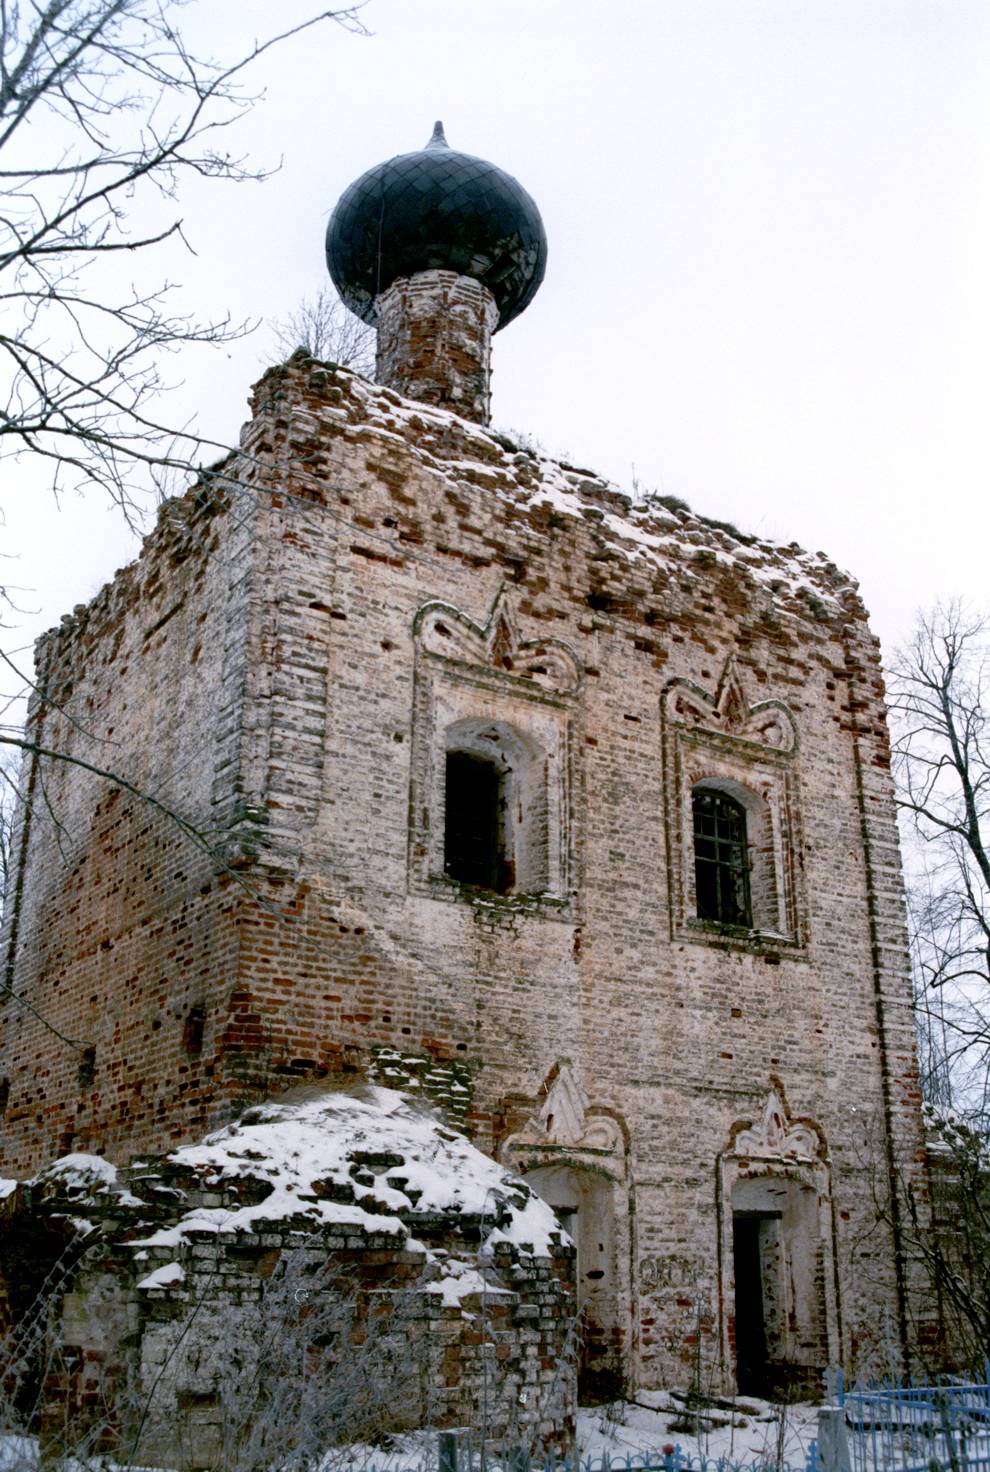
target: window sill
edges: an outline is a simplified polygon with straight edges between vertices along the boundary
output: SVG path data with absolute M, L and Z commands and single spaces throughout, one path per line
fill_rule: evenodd
M 514 893 L 502 894 L 496 891 L 466 884 L 444 875 L 433 874 L 428 877 L 422 890 L 435 900 L 467 905 L 480 915 L 487 914 L 495 920 L 502 918 L 508 920 L 517 915 L 532 915 L 555 919 L 568 919 L 571 914 L 571 901 L 544 892 Z
M 793 937 L 772 931 L 767 931 L 689 916 L 684 924 L 678 939 L 719 949 L 739 950 L 762 956 L 771 964 L 782 956 L 792 959 L 805 960 L 805 947 Z

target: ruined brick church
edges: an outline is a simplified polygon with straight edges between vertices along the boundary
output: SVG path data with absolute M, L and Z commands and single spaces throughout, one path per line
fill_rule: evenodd
M 921 1170 L 921 1136 L 901 884 L 879 654 L 854 582 L 821 556 L 760 540 L 662 497 L 640 505 L 589 471 L 545 458 L 489 430 L 491 336 L 531 303 L 543 277 L 547 245 L 535 202 L 506 172 L 449 147 L 439 126 L 427 147 L 372 169 L 343 194 L 328 229 L 328 267 L 347 304 L 378 329 L 377 383 L 299 352 L 260 379 L 238 449 L 163 510 L 138 559 L 39 641 L 29 739 L 72 760 L 28 759 L 5 919 L 1 1172 L 24 1178 L 58 1156 L 85 1151 L 119 1163 L 181 1144 L 304 1081 L 364 1077 L 427 1097 L 492 1157 L 528 1179 L 573 1235 L 589 1365 L 629 1386 L 687 1385 L 702 1366 L 706 1385 L 755 1393 L 814 1387 L 827 1365 L 900 1367 L 918 1338 L 918 1310 L 899 1233 L 902 1190 Z

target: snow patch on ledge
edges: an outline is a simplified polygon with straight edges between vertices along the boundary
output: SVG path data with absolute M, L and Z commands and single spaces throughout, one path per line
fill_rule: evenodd
M 484 1269 L 456 1259 L 451 1259 L 443 1263 L 441 1270 L 442 1276 L 428 1285 L 426 1291 L 432 1295 L 441 1297 L 445 1307 L 461 1307 L 464 1298 L 476 1295 L 484 1300 L 491 1298 L 512 1296 L 512 1290 L 494 1281 Z
M 174 1286 L 185 1281 L 185 1272 L 179 1261 L 173 1261 L 158 1268 L 151 1273 L 137 1284 L 137 1289 L 153 1289 Z
M 70 1153 L 49 1164 L 33 1177 L 27 1184 L 41 1191 L 43 1195 L 53 1195 L 66 1198 L 78 1206 L 88 1204 L 111 1204 L 115 1207 L 139 1207 L 146 1204 L 118 1180 L 118 1168 L 104 1157 L 83 1153 Z

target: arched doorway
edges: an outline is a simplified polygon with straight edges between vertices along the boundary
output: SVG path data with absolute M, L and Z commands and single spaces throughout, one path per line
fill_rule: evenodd
M 723 1330 L 725 1359 L 740 1393 L 773 1398 L 819 1393 L 824 1369 L 838 1358 L 840 1332 L 833 1246 L 830 1177 L 824 1136 L 810 1120 L 791 1120 L 779 1080 L 774 1080 L 760 1121 L 742 1121 L 732 1128 L 730 1146 L 721 1159 L 721 1213 Z
M 525 1180 L 553 1210 L 576 1246 L 575 1274 L 580 1325 L 579 1395 L 584 1400 L 612 1399 L 623 1387 L 621 1318 L 618 1299 L 614 1183 L 608 1176 L 571 1164 L 553 1164 L 526 1171 Z
M 732 1214 L 736 1383 L 741 1394 L 769 1397 L 803 1388 L 816 1391 L 828 1359 L 821 1234 L 819 1230 L 817 1192 L 796 1180 L 768 1175 L 738 1180 L 732 1191 Z
M 570 1059 L 561 1059 L 546 1078 L 538 1102 L 529 1098 L 507 1101 L 506 1113 L 517 1119 L 517 1127 L 501 1141 L 498 1154 L 553 1208 L 576 1245 L 576 1283 L 580 1333 L 579 1394 L 586 1403 L 616 1398 L 636 1379 L 638 1304 L 632 1262 L 633 1189 L 628 1166 L 628 1131 L 618 1115 L 589 1101 Z

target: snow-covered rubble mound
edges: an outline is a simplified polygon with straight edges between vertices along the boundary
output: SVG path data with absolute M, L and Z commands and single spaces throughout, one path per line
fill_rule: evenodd
M 293 1097 L 251 1108 L 238 1120 L 195 1144 L 121 1168 L 96 1155 L 72 1154 L 52 1163 L 25 1184 L 23 1194 L 50 1216 L 62 1216 L 75 1231 L 88 1232 L 109 1221 L 139 1250 L 177 1249 L 204 1233 L 317 1232 L 342 1228 L 389 1237 L 395 1249 L 421 1252 L 453 1301 L 478 1288 L 477 1252 L 486 1257 L 502 1242 L 526 1256 L 550 1258 L 568 1241 L 551 1209 L 522 1182 L 472 1145 L 468 1139 L 396 1091 L 365 1085 L 351 1093 L 302 1090 Z M 449 1250 L 452 1237 L 464 1242 L 465 1253 Z
M 271 1375 L 317 1377 L 317 1398 L 346 1360 L 354 1386 L 366 1376 L 387 1393 L 387 1407 L 373 1399 L 375 1428 L 485 1424 L 499 1436 L 524 1425 L 538 1442 L 561 1446 L 570 1438 L 575 1381 L 573 1372 L 574 1250 L 552 1212 L 525 1184 L 479 1151 L 465 1137 L 396 1091 L 372 1085 L 335 1093 L 311 1085 L 258 1107 L 196 1144 L 118 1167 L 98 1156 L 68 1155 L 0 1199 L 0 1282 L 37 1248 L 34 1278 L 58 1284 L 50 1315 L 52 1340 L 85 1375 L 98 1360 L 107 1386 L 143 1386 L 148 1398 L 141 1424 L 144 1465 L 178 1466 L 172 1452 L 183 1436 L 199 1449 L 225 1414 L 220 1375 L 231 1362 L 238 1387 Z M 80 1382 L 65 1380 L 72 1407 L 83 1403 Z M 356 1399 L 358 1417 L 368 1415 L 363 1383 Z
M 240 1120 L 208 1136 L 202 1144 L 182 1148 L 147 1166 L 138 1161 L 127 1173 L 132 1190 L 141 1195 L 161 1181 L 199 1201 L 174 1224 L 147 1239 L 154 1245 L 184 1237 L 190 1230 L 257 1231 L 266 1223 L 293 1221 L 302 1228 L 347 1225 L 406 1239 L 427 1229 L 431 1218 L 462 1219 L 490 1246 L 502 1240 L 536 1256 L 550 1256 L 562 1233 L 554 1213 L 520 1180 L 474 1147 L 467 1139 L 395 1091 L 369 1085 L 357 1093 L 319 1093 L 295 1102 L 273 1102 L 250 1109 Z

